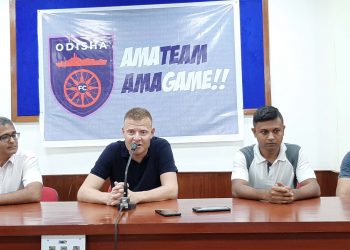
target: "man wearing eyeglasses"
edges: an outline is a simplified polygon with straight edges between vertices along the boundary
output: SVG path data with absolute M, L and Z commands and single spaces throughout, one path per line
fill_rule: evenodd
M 4 117 L 0 117 L 0 205 L 25 203 L 36 202 L 40 202 L 42 186 L 42 177 L 39 168 L 37 159 L 33 154 L 24 151 L 18 150 L 18 141 L 20 134 L 16 132 L 14 125 L 10 119 Z

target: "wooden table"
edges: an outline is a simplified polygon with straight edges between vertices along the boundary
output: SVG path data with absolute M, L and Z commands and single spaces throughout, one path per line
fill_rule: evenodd
M 205 249 L 269 249 L 350 249 L 350 199 L 343 199 L 336 197 L 324 197 L 301 201 L 286 205 L 280 205 L 263 202 L 240 199 L 221 198 L 217 199 L 183 199 L 143 204 L 139 204 L 136 209 L 124 213 L 118 226 L 118 246 L 120 250 L 126 249 L 137 250 L 150 249 L 154 250 L 189 249 L 201 250 Z M 0 206 L 0 249 L 40 249 L 41 235 L 86 235 L 87 249 L 114 249 L 114 223 L 118 213 L 117 209 L 109 206 L 76 202 L 43 202 L 31 204 Z M 232 208 L 231 212 L 202 213 L 198 214 L 191 211 L 193 206 L 226 205 Z M 182 217 L 165 217 L 155 214 L 154 210 L 160 208 L 178 209 L 182 213 Z

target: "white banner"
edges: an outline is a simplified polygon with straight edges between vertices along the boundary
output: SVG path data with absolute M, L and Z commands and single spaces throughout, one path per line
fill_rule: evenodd
M 100 145 L 122 137 L 121 129 L 125 112 L 133 107 L 145 107 L 151 112 L 157 136 L 164 137 L 173 142 L 223 141 L 242 139 L 243 120 L 239 12 L 239 1 L 218 1 L 213 2 L 98 8 L 47 10 L 39 11 L 38 15 L 40 91 L 40 121 L 46 146 Z

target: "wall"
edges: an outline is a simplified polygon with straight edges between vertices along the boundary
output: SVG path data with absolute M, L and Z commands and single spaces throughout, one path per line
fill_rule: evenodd
M 334 135 L 338 146 L 338 157 L 342 158 L 346 152 L 350 150 L 350 135 L 349 131 L 350 125 L 349 109 L 350 105 L 350 100 L 349 96 L 350 88 L 349 79 L 350 81 L 349 68 L 349 64 L 350 52 L 349 48 L 350 40 L 350 2 L 346 0 L 335 1 L 340 4 L 331 5 L 329 9 L 332 19 L 332 33 L 329 35 L 335 38 L 332 45 L 334 50 L 333 56 L 334 60 L 334 65 L 335 77 L 334 82 L 336 86 L 335 90 L 336 102 L 336 111 L 338 118 L 336 126 L 337 126 L 337 133 Z
M 348 84 L 347 63 L 349 38 L 350 10 L 348 0 L 269 0 L 270 42 L 270 61 L 272 104 L 280 109 L 285 118 L 286 128 L 285 141 L 300 144 L 306 151 L 315 169 L 322 170 L 337 170 L 342 157 L 350 147 L 348 131 L 350 120 L 345 109 L 349 106 L 348 95 L 350 88 Z M 35 123 L 17 123 L 16 128 L 21 133 L 20 146 L 32 150 L 39 156 L 42 173 L 46 175 L 67 174 L 84 174 L 88 172 L 104 147 L 45 149 L 40 143 L 39 125 Z M 241 147 L 255 142 L 250 130 L 252 118 L 248 115 L 245 119 L 245 140 L 240 142 L 172 144 L 177 166 L 181 172 L 196 171 L 230 171 L 233 151 Z M 11 113 L 10 56 L 9 25 L 9 4 L 7 0 L 0 0 L 0 24 L 2 33 L 0 37 L 0 57 L 3 61 L 0 71 L 2 78 L 0 82 L 0 115 L 10 117 Z
M 335 72 L 333 55 L 334 53 L 332 31 L 331 16 L 328 10 L 329 4 L 335 4 L 340 1 L 299 0 L 295 1 L 283 0 L 269 0 L 270 25 L 271 78 L 272 86 L 272 103 L 280 108 L 285 117 L 287 130 L 285 139 L 289 141 L 295 141 L 304 146 L 308 154 L 317 168 L 338 168 L 336 137 L 336 125 L 338 118 L 336 112 Z

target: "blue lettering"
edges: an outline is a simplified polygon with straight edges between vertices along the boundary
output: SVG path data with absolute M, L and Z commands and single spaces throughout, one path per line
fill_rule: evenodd
M 172 46 L 170 53 L 170 55 L 169 64 L 173 64 L 178 63 L 179 60 L 178 60 L 177 56 L 179 55 L 178 51 L 180 47 L 180 45 L 174 45 L 176 46 Z
M 163 65 L 167 63 L 170 64 L 194 64 L 194 63 L 198 64 L 207 62 L 207 44 L 199 45 L 194 45 L 193 49 L 191 54 L 191 46 L 192 45 L 188 44 L 183 46 L 177 45 L 160 47 L 160 52 L 162 55 L 161 64 Z
M 166 64 L 167 57 L 167 53 L 170 49 L 171 51 L 171 46 L 163 46 L 165 47 L 160 47 L 160 51 L 162 54 L 162 58 L 161 63 L 162 65 Z
M 125 78 L 123 86 L 121 93 L 126 93 L 127 90 L 129 92 L 127 93 L 133 92 L 133 75 L 135 74 L 131 73 L 125 76 Z
M 150 92 L 153 92 L 155 89 L 158 93 L 158 91 L 161 91 L 162 87 L 162 72 L 158 72 L 156 73 L 155 73 L 153 78 Z
M 203 44 L 205 45 L 196 45 L 193 50 L 191 58 L 191 65 L 193 62 L 194 64 L 197 58 L 197 64 L 200 64 L 202 60 L 202 64 L 203 62 L 207 62 L 207 44 Z
M 135 85 L 134 82 L 134 75 L 133 73 L 129 74 L 126 75 L 121 93 L 128 93 L 132 92 L 135 93 L 140 92 L 138 93 L 148 92 L 161 91 L 162 87 L 161 82 L 162 84 L 162 72 L 161 72 L 154 73 L 151 83 L 151 73 L 141 74 L 137 74 L 136 76 Z
M 135 83 L 133 92 L 138 92 L 143 93 L 145 89 L 145 91 L 149 92 L 150 86 L 150 73 L 146 73 L 148 74 L 138 74 L 136 78 L 136 82 Z
M 184 45 L 182 48 L 181 55 L 180 53 L 180 58 L 178 63 L 181 64 L 186 64 L 190 63 L 190 45 Z

